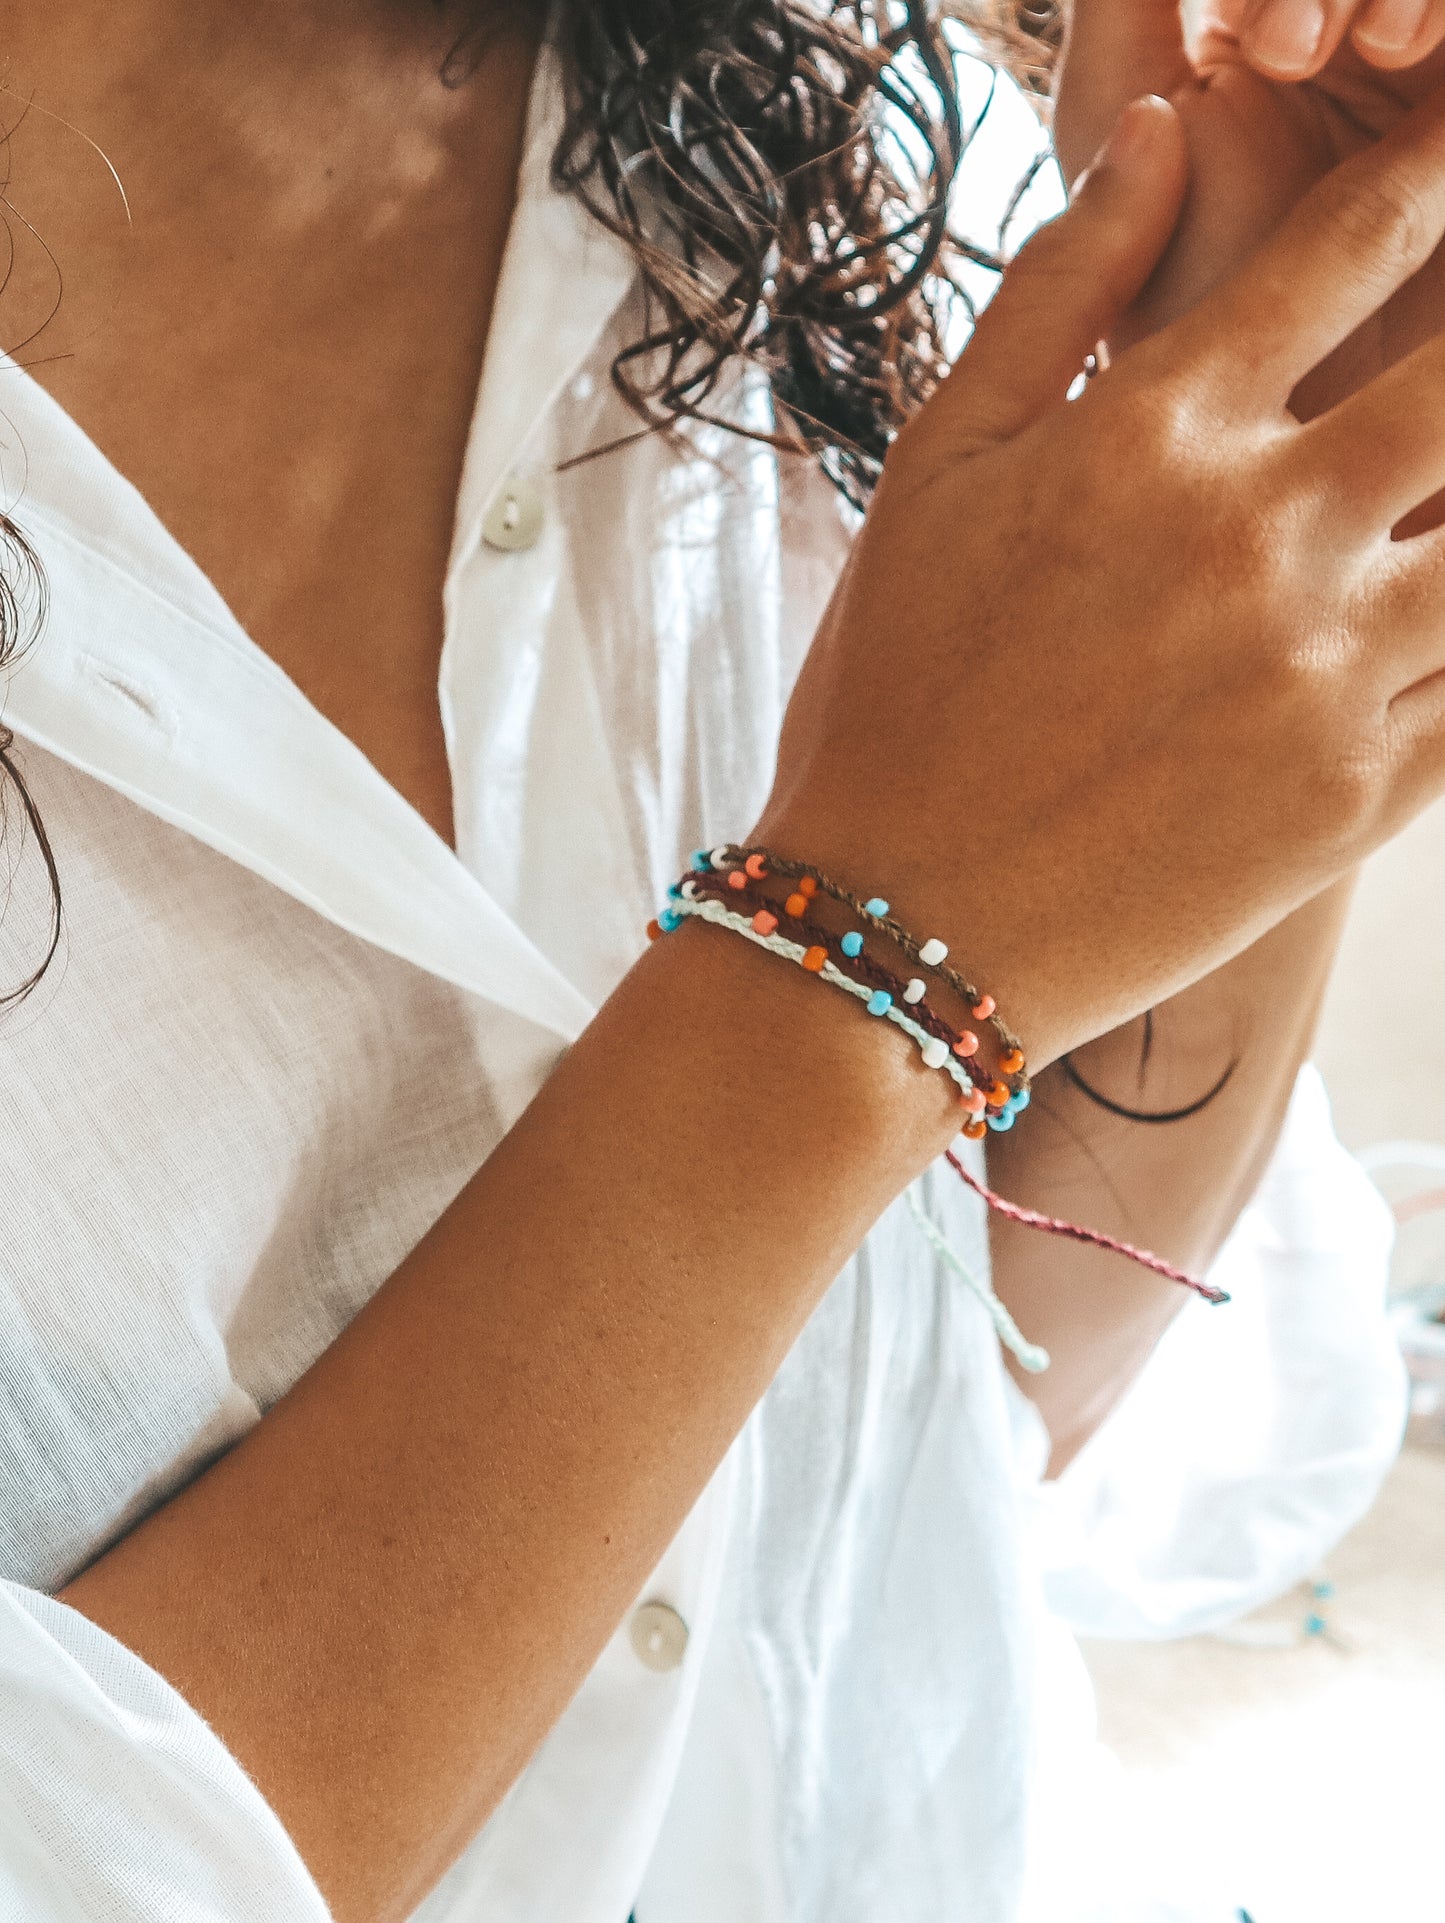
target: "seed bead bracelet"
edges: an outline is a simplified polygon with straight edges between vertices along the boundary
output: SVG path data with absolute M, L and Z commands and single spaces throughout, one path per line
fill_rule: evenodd
M 949 947 L 936 937 L 921 941 L 891 915 L 890 903 L 880 895 L 863 899 L 831 879 L 822 870 L 762 847 L 726 846 L 696 852 L 691 859 L 694 871 L 710 870 L 731 875 L 739 872 L 756 881 L 771 873 L 797 884 L 789 901 L 808 900 L 821 892 L 889 940 L 913 961 L 936 972 L 966 1004 L 975 1019 L 988 1022 L 1001 1042 L 1000 1074 L 1016 1089 L 1029 1084 L 1024 1053 L 1018 1039 L 999 1015 L 994 998 L 973 985 L 947 961 Z M 916 1000 L 925 992 L 925 985 L 917 977 L 909 985 Z
M 952 1028 L 925 999 L 907 995 L 907 985 L 859 946 L 803 915 L 788 912 L 798 905 L 793 896 L 785 903 L 769 902 L 750 879 L 740 888 L 729 885 L 742 870 L 726 876 L 701 872 L 691 874 L 669 891 L 673 907 L 689 899 L 703 898 L 722 901 L 740 911 L 746 904 L 754 932 L 766 936 L 780 929 L 802 948 L 801 965 L 811 972 L 820 972 L 826 959 L 842 975 L 863 983 L 870 990 L 869 1011 L 881 1015 L 892 1005 L 908 1005 L 916 1023 L 932 1039 L 920 1047 L 925 1066 L 941 1068 L 952 1058 L 968 1065 L 965 1075 L 954 1074 L 970 1119 L 961 1126 L 969 1139 L 980 1139 L 988 1129 L 1006 1131 L 1031 1099 L 1027 1088 L 1015 1089 L 979 1070 L 977 1035 Z

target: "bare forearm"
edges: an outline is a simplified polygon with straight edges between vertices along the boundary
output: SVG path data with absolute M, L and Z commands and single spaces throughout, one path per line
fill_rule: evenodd
M 480 1174 L 354 1324 L 244 1443 L 73 1583 L 64 1598 L 152 1662 L 207 1718 L 260 1783 L 345 1923 L 406 1915 L 499 1798 L 580 1682 L 775 1370 L 812 1306 L 881 1208 L 949 1139 L 953 1120 L 944 1082 L 837 994 L 713 931 L 685 930 L 647 955 Z
M 1145 1124 L 1117 1117 L 1081 1092 L 1058 1063 L 1039 1077 L 1027 1125 L 991 1143 L 990 1177 L 1011 1199 L 1078 1219 L 1150 1248 L 1197 1272 L 1211 1262 L 1264 1171 L 1300 1065 L 1308 1053 L 1350 891 L 1343 883 L 1300 910 L 1235 960 L 1155 1011 L 1152 1047 L 1145 1051 L 1142 1021 L 1116 1031 L 1072 1056 L 1073 1065 L 1093 1089 L 1120 1106 L 1158 1114 L 1189 1106 L 1234 1063 L 1226 1085 L 1198 1113 L 1173 1122 Z M 992 1231 L 996 1286 L 1031 1338 L 1051 1351 L 1051 1366 L 1043 1376 L 1018 1378 L 1040 1409 L 1053 1441 L 1052 1471 L 1063 1468 L 1123 1394 L 1186 1299 L 1179 1287 L 1111 1256 L 996 1222 Z

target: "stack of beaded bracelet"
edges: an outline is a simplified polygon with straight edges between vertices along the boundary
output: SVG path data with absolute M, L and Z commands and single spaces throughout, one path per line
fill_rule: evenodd
M 1006 1131 L 1031 1100 L 1024 1051 L 997 1011 L 996 1002 L 947 964 L 948 948 L 938 937 L 920 941 L 892 917 L 888 900 L 876 895 L 862 900 L 810 866 L 761 849 L 730 845 L 696 852 L 689 872 L 668 890 L 668 901 L 647 930 L 650 940 L 672 932 L 690 917 L 713 922 L 794 962 L 864 1003 L 869 1014 L 889 1020 L 916 1043 L 926 1066 L 945 1072 L 958 1087 L 966 1116 L 961 1133 L 976 1141 L 988 1130 Z M 945 1159 L 954 1172 L 996 1212 L 1024 1226 L 1075 1239 L 1121 1255 L 1219 1304 L 1229 1296 L 1147 1251 L 1087 1227 L 1009 1203 L 980 1180 L 950 1150 Z M 855 927 L 838 934 L 814 918 L 819 895 L 838 904 L 909 959 L 937 977 L 963 1002 L 971 1018 L 992 1027 L 1001 1049 L 993 1071 L 982 1064 L 980 1035 L 970 1029 L 956 1029 L 930 1004 L 927 980 L 915 974 L 903 980 L 867 950 L 863 931 Z M 763 886 L 773 875 L 791 884 L 781 902 Z M 1003 1334 L 1009 1319 L 989 1290 L 984 1292 Z
M 830 981 L 866 983 L 868 1012 L 888 1017 L 914 1035 L 927 1066 L 947 1069 L 959 1086 L 968 1117 L 962 1131 L 973 1139 L 1009 1128 L 1031 1099 L 1023 1049 L 999 1016 L 995 1001 L 947 965 L 948 948 L 937 937 L 921 942 L 891 916 L 889 903 L 878 895 L 862 901 L 815 869 L 762 849 L 730 846 L 694 854 L 691 872 L 669 890 L 669 902 L 648 932 L 665 933 L 693 914 L 766 939 L 782 928 L 802 952 L 791 957 L 816 974 L 828 964 Z M 973 1030 L 952 1028 L 928 1003 L 928 983 L 918 974 L 902 980 L 866 951 L 864 932 L 856 927 L 835 934 L 812 918 L 818 895 L 830 898 L 912 961 L 932 972 L 962 1000 L 971 1018 L 994 1028 L 1001 1046 L 995 1072 L 983 1072 L 980 1037 Z M 762 886 L 771 874 L 792 884 L 782 901 L 769 897 Z

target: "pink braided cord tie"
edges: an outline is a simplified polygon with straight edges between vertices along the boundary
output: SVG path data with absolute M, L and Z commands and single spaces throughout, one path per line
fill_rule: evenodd
M 946 1160 L 963 1182 L 1001 1216 L 1024 1226 L 1067 1237 L 1122 1256 L 1163 1277 L 1188 1288 L 1211 1304 L 1218 1305 L 1231 1301 L 1228 1293 L 1191 1275 L 1152 1253 L 1098 1231 L 1009 1202 L 973 1175 L 951 1149 L 946 1151 Z

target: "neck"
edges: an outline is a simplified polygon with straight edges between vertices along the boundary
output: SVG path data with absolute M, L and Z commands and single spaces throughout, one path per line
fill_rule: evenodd
M 29 340 L 43 320 L 41 351 L 65 353 L 107 324 L 122 283 L 133 274 L 136 241 L 183 259 L 198 237 L 234 234 L 238 245 L 294 248 L 299 259 L 317 261 L 343 231 L 371 246 L 407 228 L 420 247 L 445 226 L 459 178 L 489 168 L 491 147 L 511 156 L 541 22 L 515 6 L 475 38 L 476 59 L 447 63 L 469 21 L 459 4 L 418 0 L 149 0 L 48 0 L 46 7 L 11 6 L 0 30 L 7 55 L 0 95 L 15 264 L 0 316 L 4 345 Z M 64 303 L 52 319 L 60 282 L 58 263 L 64 268 Z

